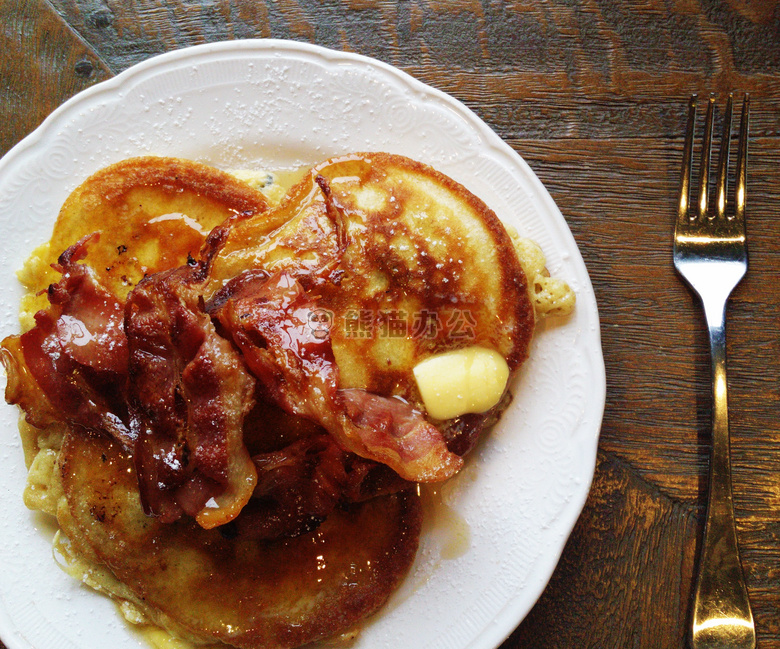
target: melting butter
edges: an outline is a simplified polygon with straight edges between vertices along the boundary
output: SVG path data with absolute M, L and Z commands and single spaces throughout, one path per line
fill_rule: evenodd
M 436 419 L 449 419 L 468 413 L 478 413 L 485 412 L 498 403 L 505 390 L 509 374 L 509 369 L 505 360 L 497 351 L 479 346 L 471 347 L 447 352 L 430 357 L 417 364 L 413 371 L 417 385 L 429 415 Z

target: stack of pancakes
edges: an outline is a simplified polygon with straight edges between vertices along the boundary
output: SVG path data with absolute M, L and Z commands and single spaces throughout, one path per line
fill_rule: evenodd
M 358 389 L 402 400 L 422 412 L 426 410 L 413 376 L 414 366 L 431 355 L 475 345 L 500 352 L 513 376 L 526 358 L 535 323 L 534 305 L 515 246 L 494 213 L 464 187 L 429 167 L 400 156 L 379 153 L 348 155 L 328 160 L 307 171 L 278 204 L 229 173 L 190 161 L 151 157 L 131 159 L 97 172 L 72 193 L 60 212 L 51 240 L 35 252 L 20 276 L 28 292 L 22 304 L 22 329 L 32 327 L 32 313 L 46 306 L 46 287 L 59 279 L 51 267 L 60 253 L 88 234 L 101 232 L 82 261 L 120 301 L 146 276 L 198 259 L 209 232 L 218 225 L 226 230 L 202 292 L 204 305 L 235 276 L 253 268 L 273 272 L 328 268 L 327 278 L 314 286 L 320 313 L 312 316 L 312 328 L 322 327 L 330 338 L 342 389 Z M 21 426 L 30 472 L 25 498 L 28 506 L 54 514 L 69 543 L 60 545 L 74 573 L 121 601 L 127 618 L 155 623 L 195 643 L 225 643 L 238 647 L 289 648 L 348 631 L 381 606 L 398 585 L 414 559 L 421 525 L 421 511 L 415 489 L 403 489 L 338 508 L 319 526 L 294 537 L 259 541 L 236 534 L 234 527 L 203 529 L 189 516 L 167 524 L 143 513 L 132 458 L 116 441 L 57 421 L 56 415 L 35 418 L 27 404 L 29 422 Z M 508 404 L 508 393 L 488 412 L 470 413 L 446 421 L 427 419 L 441 432 L 451 452 L 465 456 Z M 294 437 L 315 424 L 262 402 L 246 420 L 245 437 L 253 444 Z M 12 365 L 13 344 L 6 344 L 5 362 Z M 8 399 L 14 403 L 14 381 L 9 382 Z

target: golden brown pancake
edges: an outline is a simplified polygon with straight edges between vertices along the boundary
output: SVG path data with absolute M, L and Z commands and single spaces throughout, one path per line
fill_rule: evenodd
M 498 350 L 514 373 L 526 357 L 536 321 L 525 278 L 510 236 L 491 209 L 461 185 L 428 166 L 405 157 L 383 153 L 366 153 L 337 157 L 315 166 L 288 194 L 280 205 L 259 217 L 237 219 L 213 265 L 214 291 L 226 280 L 249 268 L 261 267 L 271 272 L 304 268 L 315 274 L 339 257 L 338 271 L 317 288 L 322 309 L 333 314 L 329 330 L 343 388 L 360 388 L 383 395 L 395 395 L 423 408 L 412 374 L 413 367 L 432 354 L 474 345 Z M 438 423 L 461 451 L 468 449 L 506 403 L 506 399 L 495 410 Z M 347 242 L 343 255 L 339 254 L 339 217 L 344 219 Z M 316 177 L 326 178 L 332 197 L 329 205 Z
M 400 156 L 379 153 L 342 156 L 315 166 L 276 207 L 269 208 L 263 195 L 222 172 L 196 163 L 166 158 L 137 158 L 113 165 L 86 180 L 63 205 L 50 244 L 37 264 L 54 262 L 63 250 L 94 230 L 102 233 L 84 259 L 104 285 L 122 299 L 145 275 L 184 264 L 201 250 L 209 230 L 223 223 L 221 246 L 216 250 L 205 248 L 201 254 L 214 254 L 204 304 L 233 278 L 247 270 L 292 271 L 305 279 L 318 307 L 310 326 L 327 328 L 339 372 L 341 389 L 361 389 L 386 397 L 397 396 L 424 410 L 411 370 L 427 356 L 477 345 L 500 352 L 514 374 L 527 356 L 535 319 L 522 269 L 509 236 L 493 212 L 464 187 L 427 166 Z M 133 462 L 116 442 L 75 429 L 67 433 L 56 464 L 54 479 L 62 488 L 57 514 L 62 529 L 85 559 L 107 566 L 132 593 L 132 600 L 151 619 L 186 635 L 243 647 L 288 648 L 345 631 L 383 604 L 414 560 L 420 526 L 419 503 L 409 492 L 379 497 L 335 511 L 315 530 L 290 539 L 269 541 L 236 537 L 231 527 L 204 530 L 188 517 L 166 525 L 143 514 Z M 508 396 L 489 411 L 436 422 L 454 453 L 464 455 L 507 405 Z M 288 414 L 269 417 L 261 407 L 253 419 L 262 418 L 275 441 L 307 434 L 313 425 Z M 26 283 L 33 292 L 58 279 L 53 271 Z M 261 450 L 268 440 L 248 440 L 247 444 Z
M 64 250 L 88 234 L 100 232 L 100 243 L 91 245 L 85 263 L 93 269 L 104 286 L 121 299 L 146 275 L 184 264 L 189 256 L 197 256 L 207 234 L 226 219 L 237 214 L 252 215 L 261 213 L 269 207 L 264 195 L 227 173 L 210 166 L 182 159 L 150 156 L 129 159 L 111 165 L 93 174 L 71 193 L 61 208 L 48 246 L 39 250 L 35 276 L 24 275 L 25 286 L 34 295 L 60 278 L 50 267 Z M 25 310 L 33 311 L 46 306 L 44 295 L 25 305 Z
M 67 436 L 57 465 L 66 498 L 58 510 L 59 523 L 75 544 L 88 546 L 87 555 L 94 553 L 143 601 L 143 607 L 173 619 L 179 627 L 196 636 L 223 641 L 241 648 L 288 649 L 346 630 L 379 607 L 395 589 L 414 558 L 421 520 L 418 498 L 403 493 L 376 498 L 333 514 L 315 531 L 293 538 L 267 542 L 235 539 L 217 529 L 205 530 L 190 520 L 165 525 L 145 515 L 138 499 L 138 489 L 131 459 L 121 452 L 113 441 L 72 432 Z
M 59 524 L 82 559 L 92 563 L 98 576 L 103 564 L 124 584 L 120 589 L 93 576 L 99 587 L 123 599 L 128 598 L 146 617 L 185 637 L 224 642 L 241 647 L 293 647 L 346 630 L 382 605 L 414 560 L 420 528 L 420 510 L 416 497 L 402 493 L 377 498 L 336 511 L 315 531 L 290 539 L 267 541 L 237 539 L 230 529 L 205 530 L 190 519 L 167 525 L 143 514 L 133 462 L 114 441 L 71 428 L 53 466 L 50 461 L 64 428 L 27 371 L 13 336 L 4 343 L 17 362 L 17 374 L 27 396 L 19 405 L 38 411 L 38 419 L 50 423 L 44 431 L 25 426 L 36 483 L 52 494 L 63 492 L 56 507 Z M 183 160 L 152 157 L 127 160 L 102 170 L 80 185 L 63 205 L 48 246 L 42 248 L 26 283 L 33 295 L 60 277 L 48 267 L 62 251 L 89 233 L 100 231 L 100 239 L 90 241 L 83 263 L 91 267 L 102 284 L 122 299 L 145 275 L 181 265 L 198 254 L 210 230 L 229 218 L 250 219 L 268 210 L 265 196 L 215 168 Z M 274 439 L 250 440 L 250 448 L 272 444 L 312 428 L 270 406 L 259 407 L 264 425 L 286 429 L 269 431 Z M 45 294 L 25 304 L 27 310 L 46 305 Z M 39 449 L 46 462 L 34 462 Z

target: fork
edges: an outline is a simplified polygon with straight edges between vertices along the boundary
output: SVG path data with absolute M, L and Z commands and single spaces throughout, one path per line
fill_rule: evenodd
M 674 266 L 701 300 L 709 332 L 713 383 L 712 440 L 706 521 L 693 604 L 691 643 L 694 648 L 753 649 L 756 643 L 755 628 L 739 556 L 732 497 L 727 396 L 725 329 L 726 305 L 731 293 L 747 271 L 747 252 L 745 228 L 746 183 L 749 109 L 749 96 L 745 94 L 741 114 L 733 207 L 727 202 L 733 95 L 729 94 L 724 116 L 723 133 L 718 161 L 714 209 L 710 208 L 709 182 L 712 141 L 714 96 L 710 96 L 705 121 L 696 210 L 689 207 L 691 175 L 697 96 L 690 99 L 680 186 L 679 203 L 674 238 Z

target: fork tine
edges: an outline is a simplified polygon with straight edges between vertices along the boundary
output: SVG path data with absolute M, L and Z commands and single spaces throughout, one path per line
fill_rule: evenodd
M 693 143 L 695 126 L 697 95 L 694 94 L 690 99 L 683 155 L 678 208 L 678 220 L 682 221 L 688 218 L 689 211 L 688 207 L 690 195 L 690 187 L 692 163 L 693 151 Z
M 708 185 L 710 166 L 711 149 L 712 141 L 713 119 L 714 104 L 715 100 L 714 95 L 711 94 L 708 101 L 703 144 L 702 143 L 701 163 L 699 177 L 699 206 L 698 213 L 701 220 L 707 215 L 709 201 Z
M 728 177 L 729 156 L 733 103 L 733 93 L 729 93 L 723 120 L 723 131 L 720 148 L 717 174 L 716 197 L 717 218 L 723 218 L 726 213 L 726 199 L 728 187 Z
M 747 153 L 748 149 L 749 115 L 749 104 L 750 98 L 747 92 L 744 97 L 740 121 L 739 142 L 736 176 L 735 209 L 735 217 L 739 222 L 744 222 L 744 217 L 746 198 Z

